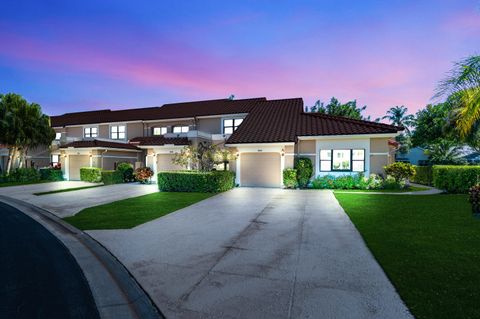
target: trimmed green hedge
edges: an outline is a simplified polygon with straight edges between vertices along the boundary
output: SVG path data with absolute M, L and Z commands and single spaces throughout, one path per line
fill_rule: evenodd
M 62 181 L 64 180 L 62 171 L 60 169 L 48 168 L 41 168 L 39 171 L 41 180 L 50 181 Z
M 297 171 L 297 179 L 299 187 L 303 188 L 307 187 L 308 184 L 313 174 L 313 165 L 311 159 L 306 157 L 299 157 L 294 159 L 294 167 Z
M 415 176 L 411 179 L 412 182 L 424 185 L 432 186 L 433 184 L 433 167 L 431 166 L 414 166 L 416 172 Z
M 102 180 L 102 173 L 101 175 L 102 170 L 100 168 L 92 167 L 82 167 L 84 168 L 80 168 L 80 179 L 83 181 L 95 183 L 96 182 L 101 182 Z
M 441 165 L 433 166 L 433 185 L 437 188 L 444 190 L 450 193 L 467 193 L 470 187 L 480 182 L 480 166 L 463 166 Z
M 40 181 L 40 174 L 37 169 L 33 168 L 17 168 L 13 170 L 5 177 L 4 178 L 6 182 L 35 182 Z
M 158 173 L 157 177 L 159 190 L 161 191 L 176 192 L 209 192 L 213 193 L 226 191 L 233 188 L 235 184 L 235 173 L 228 171 L 214 171 L 210 172 L 188 171 L 166 171 Z
M 105 170 L 101 172 L 101 177 L 104 184 L 105 185 L 119 184 L 124 182 L 124 176 L 122 171 L 116 170 Z
M 283 170 L 283 183 L 286 188 L 295 188 L 298 186 L 297 177 L 297 169 L 287 168 Z

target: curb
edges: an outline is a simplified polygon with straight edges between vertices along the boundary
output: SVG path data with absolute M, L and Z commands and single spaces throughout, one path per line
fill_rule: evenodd
M 156 306 L 147 294 L 123 264 L 102 245 L 86 233 L 72 226 L 50 212 L 44 209 L 23 201 L 2 195 L 0 195 L 0 200 L 10 205 L 15 206 L 28 216 L 39 222 L 65 245 L 77 262 L 87 278 L 89 273 L 99 275 L 95 269 L 85 269 L 85 267 L 81 267 L 80 254 L 83 261 L 86 255 L 89 258 L 94 258 L 97 265 L 99 264 L 103 272 L 107 272 L 110 278 L 106 278 L 106 283 L 100 283 L 87 280 L 91 290 L 101 318 L 118 318 L 120 314 L 122 318 L 140 318 L 155 319 L 166 318 Z M 121 299 L 121 303 L 116 303 L 99 307 L 99 305 L 105 303 L 105 300 L 111 300 L 111 295 L 115 295 Z M 26 212 L 20 208 L 27 208 L 30 212 Z M 103 302 L 99 301 L 103 298 Z

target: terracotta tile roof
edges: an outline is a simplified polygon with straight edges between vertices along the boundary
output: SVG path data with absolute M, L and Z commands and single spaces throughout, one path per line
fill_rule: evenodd
M 360 120 L 356 120 L 347 118 L 316 113 L 305 113 L 303 110 L 303 101 L 300 97 L 294 99 L 274 100 L 259 102 L 257 107 L 253 110 L 249 114 L 241 125 L 230 137 L 226 144 L 257 143 L 295 142 L 298 136 L 342 135 L 367 134 L 396 133 L 404 128 L 380 123 Z
M 240 126 L 228 139 L 226 144 L 249 143 L 264 143 L 287 142 L 294 142 L 296 138 L 296 131 L 298 118 L 303 111 L 303 100 L 300 98 L 291 98 L 293 99 L 272 100 L 259 102 L 257 107 L 253 110 L 249 114 Z
M 127 143 L 123 143 L 107 141 L 93 139 L 91 140 L 87 140 L 75 141 L 62 146 L 60 147 L 63 148 L 67 148 L 71 147 L 76 148 L 116 148 L 129 149 L 140 150 L 134 145 L 132 145 Z
M 244 113 L 250 112 L 255 106 L 258 101 L 266 101 L 265 97 L 259 98 L 243 99 L 235 100 L 223 99 L 167 104 L 160 107 L 140 108 L 135 109 L 117 110 L 113 111 L 108 109 L 93 111 L 70 113 L 50 117 L 52 127 L 60 127 L 70 125 L 95 124 L 102 123 L 132 121 L 181 118 L 185 118 L 199 116 Z
M 187 138 L 186 137 L 168 138 L 167 138 L 163 136 L 151 136 L 149 137 L 136 137 L 130 140 L 130 143 L 136 145 L 164 145 L 168 144 L 179 145 L 188 145 L 190 144 Z
M 297 136 L 304 136 L 329 135 L 342 135 L 365 134 L 395 133 L 398 131 L 403 130 L 403 128 L 381 123 L 361 120 L 357 120 L 348 118 L 317 113 L 303 113 L 298 117 L 297 130 Z

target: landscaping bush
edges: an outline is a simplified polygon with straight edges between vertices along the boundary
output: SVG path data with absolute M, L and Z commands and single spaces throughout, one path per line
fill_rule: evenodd
M 480 217 L 480 185 L 476 185 L 472 186 L 469 190 L 469 202 L 471 203 L 472 207 L 472 212 L 475 217 Z
M 226 191 L 233 188 L 235 184 L 235 173 L 228 171 L 213 171 L 209 172 L 193 171 L 170 171 L 166 172 L 162 172 L 158 173 L 158 186 L 160 191 L 179 192 L 211 192 L 213 193 Z
M 124 182 L 124 176 L 121 170 L 105 170 L 101 172 L 101 176 L 104 184 L 105 185 L 119 184 Z
M 462 166 L 440 165 L 434 165 L 433 168 L 433 185 L 437 188 L 444 190 L 450 193 L 467 193 L 470 187 L 474 186 L 480 182 L 480 166 Z
M 415 176 L 410 180 L 413 182 L 424 185 L 429 185 L 430 187 L 433 183 L 433 171 L 432 166 L 414 166 L 415 172 L 416 170 Z
M 131 182 L 135 181 L 133 165 L 131 163 L 123 162 L 124 163 L 119 163 L 116 169 L 122 173 L 124 183 L 125 182 Z
M 60 169 L 48 168 L 41 168 L 39 171 L 41 180 L 50 181 L 62 181 L 64 180 L 62 171 Z
M 298 186 L 297 177 L 297 170 L 295 169 L 288 168 L 283 170 L 283 183 L 286 188 L 295 188 Z
M 9 182 L 35 182 L 40 181 L 40 175 L 39 171 L 34 168 L 17 168 L 13 170 L 6 176 L 6 181 Z
M 92 182 L 92 183 L 101 182 L 102 180 L 101 168 L 92 167 L 82 167 L 84 168 L 80 168 L 80 177 L 81 181 Z
M 313 167 L 311 159 L 303 157 L 298 157 L 300 158 L 296 158 L 294 163 L 294 167 L 297 171 L 297 179 L 299 187 L 303 188 L 307 187 L 308 184 L 313 173 Z
M 154 173 L 153 172 L 149 167 L 146 167 L 142 168 L 137 168 L 134 175 L 136 180 L 141 183 L 145 184 L 149 182 Z
M 362 190 L 373 189 L 383 189 L 385 186 L 384 181 L 379 175 L 372 174 L 367 179 L 363 174 L 350 175 L 336 176 L 330 175 L 320 176 L 314 179 L 312 183 L 312 188 L 317 189 L 358 189 Z M 397 185 L 399 184 L 394 181 Z
M 393 177 L 397 183 L 401 183 L 406 181 L 406 180 L 415 176 L 415 170 L 412 164 L 400 162 L 396 162 L 391 164 L 384 167 L 385 173 L 389 176 Z

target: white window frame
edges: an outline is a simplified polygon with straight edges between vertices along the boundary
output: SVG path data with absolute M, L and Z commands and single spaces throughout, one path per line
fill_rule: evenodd
M 109 133 L 110 139 L 115 140 L 126 140 L 127 136 L 127 125 L 124 123 L 118 123 L 114 124 L 110 124 L 109 127 Z M 120 127 L 124 127 L 124 128 L 123 132 L 120 131 Z M 113 132 L 113 129 L 117 127 L 116 132 Z M 120 138 L 120 134 L 124 134 L 124 136 Z M 113 135 L 116 134 L 116 136 Z
M 172 131 L 172 133 L 179 134 L 184 133 L 188 133 L 189 131 L 189 126 L 187 125 L 175 125 L 177 126 L 173 126 Z M 177 132 L 174 130 L 178 128 L 180 128 L 180 132 Z
M 227 135 L 233 134 L 234 131 L 238 129 L 239 126 L 243 123 L 244 119 L 243 117 L 236 117 L 230 118 L 230 117 L 228 118 L 222 118 L 222 134 Z M 232 125 L 230 125 L 226 126 L 224 122 L 228 120 L 232 120 Z M 227 128 L 232 128 L 232 132 L 230 133 L 226 133 L 225 130 Z M 240 123 L 236 125 L 236 121 L 240 121 Z
M 99 135 L 99 127 L 97 126 L 83 126 L 82 129 L 82 136 L 85 138 L 97 138 Z M 96 129 L 96 133 L 91 133 L 92 129 Z M 86 131 L 86 130 L 89 129 L 88 137 Z M 92 135 L 95 134 L 95 136 Z
M 167 134 L 168 130 L 166 126 L 161 126 L 163 127 L 153 127 L 152 135 L 155 136 L 161 136 Z M 155 130 L 158 129 L 160 134 L 155 134 Z

